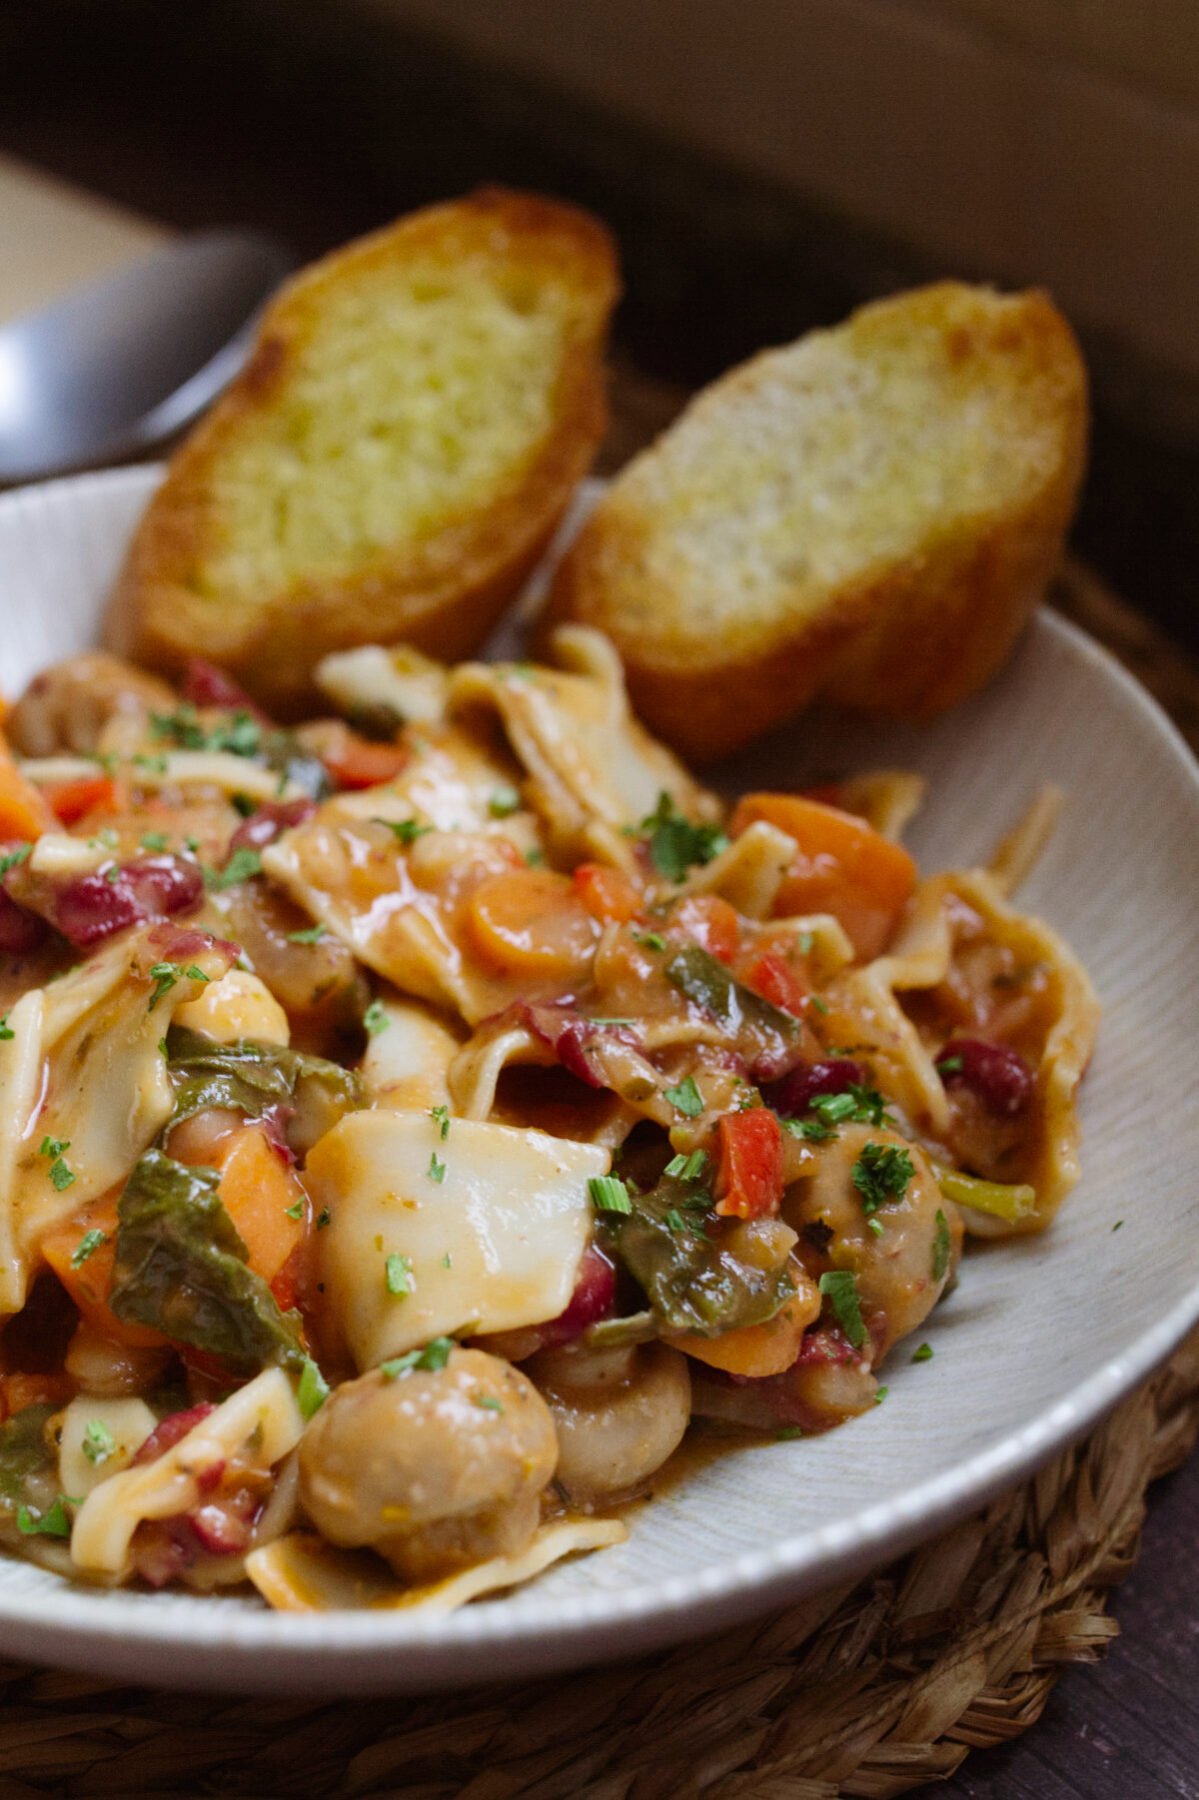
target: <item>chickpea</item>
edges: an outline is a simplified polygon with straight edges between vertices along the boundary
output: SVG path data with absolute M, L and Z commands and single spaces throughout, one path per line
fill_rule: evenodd
M 331 1544 L 373 1547 L 407 1581 L 426 1583 L 493 1556 L 520 1552 L 539 1525 L 541 1495 L 555 1472 L 557 1446 L 550 1412 L 529 1381 L 509 1365 L 483 1352 L 455 1348 L 441 1370 L 409 1370 L 390 1380 L 379 1369 L 337 1387 L 307 1428 L 300 1449 L 299 1500 L 316 1528 Z
M 559 1446 L 558 1483 L 573 1500 L 596 1501 L 636 1490 L 663 1464 L 682 1439 L 690 1419 L 690 1379 L 687 1360 L 680 1351 L 660 1344 L 590 1353 L 572 1348 L 543 1352 L 525 1367 L 545 1398 L 556 1426 Z

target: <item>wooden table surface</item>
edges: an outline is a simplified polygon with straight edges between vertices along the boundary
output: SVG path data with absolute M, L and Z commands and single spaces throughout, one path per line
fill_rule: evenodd
M 1199 1457 L 1154 1490 L 1141 1559 L 1115 1606 L 1122 1634 L 1099 1666 L 1066 1671 L 1038 1725 L 1005 1748 L 972 1755 L 954 1780 L 923 1792 L 953 1800 L 1199 1800 Z M 144 251 L 161 237 L 159 229 L 90 196 L 64 189 L 0 156 L 0 319 L 48 297 L 64 284 Z M 1199 744 L 1199 668 L 1160 631 L 1093 582 L 1071 608 L 1076 619 L 1117 652 L 1158 696 L 1196 748 Z M 681 390 L 648 378 L 632 363 L 618 359 L 613 394 L 613 421 L 603 464 L 615 468 L 671 418 L 686 397 Z

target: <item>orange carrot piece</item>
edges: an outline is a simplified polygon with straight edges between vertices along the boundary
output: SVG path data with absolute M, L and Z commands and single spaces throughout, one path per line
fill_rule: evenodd
M 610 922 L 626 923 L 637 917 L 644 907 L 643 895 L 636 885 L 623 871 L 593 862 L 579 864 L 573 872 L 573 880 L 579 899 L 590 914 L 602 924 Z
M 672 908 L 671 921 L 720 961 L 727 964 L 736 956 L 740 942 L 740 919 L 734 907 L 720 895 L 701 894 L 686 897 Z
M 800 795 L 776 793 L 753 793 L 743 796 L 732 815 L 731 831 L 735 836 L 758 819 L 774 825 L 796 840 L 798 854 L 775 900 L 775 916 L 829 912 L 841 921 L 859 957 L 869 959 L 879 954 L 892 936 L 916 882 L 916 867 L 908 851 L 874 831 L 865 821 L 840 809 Z
M 249 1251 L 249 1266 L 268 1283 L 273 1282 L 306 1235 L 309 1205 L 299 1180 L 274 1147 L 261 1125 L 247 1123 L 243 1129 L 233 1132 L 221 1141 L 219 1162 L 220 1198 Z
M 118 1195 L 115 1191 L 88 1205 L 72 1218 L 54 1227 L 42 1240 L 40 1248 L 45 1259 L 74 1302 L 83 1318 L 101 1334 L 128 1347 L 161 1346 L 168 1340 L 148 1326 L 120 1321 L 111 1310 L 110 1299 L 115 1261 Z M 88 1236 L 96 1232 L 102 1234 L 98 1241 Z
M 466 917 L 479 952 L 504 972 L 563 980 L 579 972 L 593 951 L 597 937 L 597 924 L 583 904 L 570 878 L 549 870 L 527 868 L 489 877 L 472 895 Z
M 400 745 L 383 743 L 365 738 L 347 728 L 321 750 L 321 760 L 329 774 L 340 788 L 357 790 L 372 787 L 393 779 L 406 765 L 410 759 L 408 750 Z
M 21 773 L 4 738 L 0 734 L 0 842 L 16 840 L 32 841 L 55 825 L 55 817 L 40 790 Z
M 810 1293 L 801 1293 L 792 1297 L 774 1317 L 762 1324 L 741 1327 L 714 1338 L 689 1335 L 672 1338 L 670 1343 L 696 1360 L 734 1375 L 756 1379 L 781 1374 L 793 1365 L 799 1353 L 804 1332 L 819 1314 L 820 1304 L 818 1295 L 813 1309 Z
M 46 785 L 44 796 L 59 822 L 68 826 L 76 824 L 91 813 L 115 814 L 123 806 L 122 786 L 111 776 L 97 775 Z

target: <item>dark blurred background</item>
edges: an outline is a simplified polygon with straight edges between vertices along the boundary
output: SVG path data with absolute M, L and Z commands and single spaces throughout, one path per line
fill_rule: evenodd
M 616 346 L 624 374 L 608 466 L 673 414 L 688 390 L 759 347 L 837 319 L 862 298 L 944 273 L 1048 285 L 1080 330 L 1093 374 L 1096 421 L 1091 472 L 1074 544 L 1120 592 L 1190 645 L 1199 647 L 1192 574 L 1199 560 L 1199 8 L 1190 0 L 1073 0 L 655 0 L 190 0 L 0 0 L 0 148 L 176 228 L 242 222 L 276 230 L 306 257 L 416 204 L 492 180 L 533 186 L 593 206 L 619 233 L 627 281 Z

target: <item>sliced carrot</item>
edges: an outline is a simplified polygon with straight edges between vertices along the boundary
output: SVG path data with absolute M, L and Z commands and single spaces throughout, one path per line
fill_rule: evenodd
M 747 1111 L 723 1115 L 719 1122 L 717 1213 L 748 1219 L 768 1216 L 777 1212 L 783 1193 L 783 1152 L 781 1127 L 777 1116 L 768 1107 L 755 1107 Z
M 776 1006 L 796 1016 L 801 1016 L 810 999 L 810 988 L 794 965 L 773 949 L 757 952 L 739 972 L 739 978 L 744 984 Z
M 110 1300 L 116 1251 L 117 1195 L 116 1191 L 90 1204 L 71 1219 L 55 1227 L 42 1239 L 40 1251 L 78 1308 L 81 1316 L 101 1334 L 120 1344 L 132 1347 L 162 1346 L 167 1340 L 151 1327 L 121 1321 L 111 1310 Z M 102 1234 L 98 1241 L 88 1235 L 92 1233 Z
M 685 897 L 672 908 L 671 921 L 721 962 L 730 963 L 737 954 L 740 941 L 740 920 L 735 908 L 719 895 L 703 894 Z
M 330 739 L 320 752 L 321 760 L 332 779 L 342 788 L 358 790 L 378 785 L 390 780 L 400 773 L 409 760 L 409 752 L 401 745 L 383 743 L 365 738 L 347 728 Z
M 573 880 L 578 896 L 589 913 L 601 923 L 626 923 L 637 917 L 644 905 L 643 895 L 636 885 L 623 871 L 592 862 L 578 865 L 573 872 Z
M 744 1378 L 758 1379 L 780 1374 L 792 1366 L 798 1356 L 805 1331 L 819 1313 L 820 1301 L 817 1293 L 813 1308 L 811 1294 L 805 1291 L 789 1299 L 774 1317 L 762 1324 L 741 1327 L 714 1338 L 687 1335 L 670 1339 L 672 1345 L 698 1361 Z
M 776 897 L 775 916 L 827 912 L 840 919 L 859 957 L 869 959 L 879 954 L 892 936 L 915 884 L 917 869 L 908 851 L 877 833 L 860 818 L 805 796 L 777 793 L 753 793 L 742 797 L 734 812 L 730 830 L 735 835 L 762 819 L 796 839 L 797 856 Z
M 110 776 L 96 775 L 47 785 L 43 791 L 49 805 L 59 822 L 67 826 L 74 825 L 91 813 L 116 814 L 125 803 L 122 785 Z
M 5 740 L 0 735 L 0 842 L 16 840 L 33 841 L 56 824 L 54 815 L 39 789 L 23 775 L 14 760 Z
M 466 916 L 478 949 L 496 967 L 506 972 L 565 979 L 579 972 L 593 951 L 597 936 L 597 923 L 584 906 L 570 878 L 552 871 L 526 868 L 489 877 L 472 895 Z
M 248 1122 L 242 1129 L 229 1134 L 219 1142 L 219 1196 L 249 1251 L 249 1266 L 267 1282 L 272 1283 L 306 1236 L 309 1207 L 306 1194 L 295 1174 L 272 1145 L 264 1128 Z

